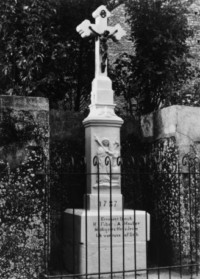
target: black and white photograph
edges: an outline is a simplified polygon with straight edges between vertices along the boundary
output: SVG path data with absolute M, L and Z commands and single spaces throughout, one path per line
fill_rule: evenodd
M 0 0 L 0 279 L 200 279 L 200 0 Z

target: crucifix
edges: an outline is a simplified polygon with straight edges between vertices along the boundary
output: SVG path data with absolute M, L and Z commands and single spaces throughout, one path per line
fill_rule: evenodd
M 108 50 L 107 42 L 109 38 L 113 39 L 113 41 L 117 41 L 121 39 L 126 33 L 119 24 L 116 24 L 113 28 L 112 26 L 108 26 L 107 21 L 111 14 L 104 5 L 102 5 L 94 11 L 92 15 L 95 20 L 95 24 L 93 24 L 88 20 L 84 20 L 81 24 L 77 26 L 76 30 L 80 34 L 82 38 L 87 37 L 94 35 L 96 39 L 95 42 L 95 77 L 97 77 L 101 75 L 106 76 L 107 76 L 107 48 Z

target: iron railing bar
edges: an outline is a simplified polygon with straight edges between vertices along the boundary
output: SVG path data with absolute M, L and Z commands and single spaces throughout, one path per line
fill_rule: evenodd
M 179 171 L 178 177 L 179 193 L 179 255 L 180 265 L 182 265 L 182 247 L 181 243 L 182 245 L 181 238 L 182 234 L 181 233 L 181 184 L 180 177 L 180 173 Z M 180 266 L 180 276 L 182 279 L 182 269 Z M 178 170 L 180 171 L 179 161 L 178 164 Z
M 171 212 L 170 208 L 171 210 L 170 205 L 171 207 L 170 200 L 171 196 L 169 195 L 172 193 L 169 193 L 169 190 L 168 190 L 167 195 L 168 194 L 167 202 L 168 210 L 168 224 L 170 224 L 170 210 Z M 169 273 L 169 279 L 171 279 L 171 269 L 170 268 L 168 269 Z M 167 183 L 167 186 L 168 186 L 167 189 L 169 189 L 171 188 L 169 187 L 171 186 Z M 170 235 L 170 231 L 168 229 L 168 235 Z M 169 229 L 169 226 L 168 227 Z
M 66 172 L 62 172 L 64 173 L 59 172 L 59 175 L 68 175 L 70 177 L 75 177 L 80 176 L 80 177 L 84 175 L 91 176 L 96 175 L 96 173 L 90 173 L 82 172 L 78 173 L 74 172 L 75 173 Z M 133 171 L 132 173 L 125 173 L 119 174 L 121 173 L 117 174 L 116 172 L 116 175 L 124 176 L 128 176 L 129 175 L 134 176 L 134 175 Z M 191 174 L 183 172 L 181 174 L 187 175 L 189 176 L 190 175 L 196 175 L 200 176 L 200 173 L 196 174 L 198 173 L 189 173 Z M 50 182 L 48 183 L 51 183 L 52 179 L 50 178 L 54 176 L 53 175 L 52 173 L 49 177 Z M 176 176 L 181 175 L 179 174 L 181 173 L 173 173 L 172 175 Z M 150 173 L 141 173 L 141 177 L 142 175 L 146 175 Z M 105 175 L 108 173 L 101 173 L 102 175 L 106 174 Z M 156 175 L 158 175 L 160 174 L 155 172 Z M 163 175 L 166 173 L 159 173 Z
M 137 279 L 137 262 L 136 255 L 137 257 L 136 253 L 137 255 L 136 250 L 136 209 L 135 211 L 136 205 L 136 192 L 134 188 L 133 207 L 134 207 L 133 214 L 133 225 L 134 233 L 133 237 L 134 247 L 134 253 L 133 251 L 134 255 L 133 253 L 134 259 L 134 271 L 135 279 Z M 136 174 L 137 176 L 137 173 Z
M 125 231 L 124 222 L 124 197 L 122 197 L 122 233 L 123 249 L 123 256 L 122 254 L 123 258 L 122 260 L 123 264 L 123 279 L 125 279 L 125 233 L 124 229 Z
M 136 256 L 137 258 L 137 253 L 136 248 L 137 250 L 136 245 L 136 211 L 134 208 L 134 260 L 135 274 L 135 278 L 137 279 L 137 260 Z
M 160 270 L 159 266 L 157 270 L 158 274 L 158 279 L 160 279 Z
M 147 267 L 148 259 L 147 246 L 148 232 L 148 222 L 147 215 L 147 211 L 145 211 L 145 239 L 146 253 L 146 265 Z M 146 274 L 147 275 L 147 279 L 149 278 L 148 270 Z
M 169 268 L 169 279 L 171 279 L 171 268 Z
M 86 207 L 88 207 L 87 200 L 88 202 L 87 197 L 85 194 L 85 240 L 86 244 L 85 249 L 85 271 L 86 271 L 85 273 L 86 279 L 88 278 L 88 234 L 87 236 L 88 229 L 88 225 L 87 221 L 88 222 L 87 218 L 88 216 L 87 212 L 88 208 Z
M 75 238 L 74 240 L 75 236 L 75 210 L 73 206 L 73 214 L 72 221 L 72 225 L 73 237 L 72 235 L 73 246 L 72 251 L 73 249 L 72 254 L 73 252 L 72 258 L 73 256 L 73 273 L 75 273 L 75 240 L 74 242 Z
M 96 175 L 96 173 L 92 173 L 84 171 L 80 172 L 78 172 L 72 171 L 74 172 L 68 171 L 59 171 L 59 172 L 59 174 L 80 175 L 87 173 L 85 174 L 90 175 Z M 137 174 L 137 171 L 132 170 L 131 172 L 126 172 L 116 173 L 116 175 L 130 175 L 130 174 L 132 175 Z M 182 172 L 183 174 L 187 174 L 200 175 L 200 172 Z M 169 174 L 169 172 L 157 171 L 156 169 L 155 173 L 158 174 Z M 178 175 L 180 173 L 178 172 L 171 172 L 170 174 L 174 175 Z M 140 172 L 141 175 L 145 175 L 149 174 L 149 172 Z M 58 173 L 58 172 L 54 171 L 51 171 L 51 175 L 56 174 Z M 36 175 L 42 175 L 47 174 L 49 173 L 36 173 Z M 103 172 L 100 174 L 108 174 Z
M 192 248 L 193 250 L 192 243 L 192 220 L 191 205 L 192 207 L 191 202 L 191 174 L 190 169 L 191 171 L 191 166 L 189 162 L 189 186 L 188 184 L 189 188 L 189 228 L 190 232 L 189 230 L 190 246 L 190 260 L 192 264 Z M 193 276 L 193 272 L 192 265 L 190 271 L 191 279 Z
M 47 192 L 48 198 L 47 196 L 48 201 L 47 208 L 47 223 L 48 221 L 47 230 L 48 228 L 47 241 L 48 248 L 47 251 L 48 252 L 47 259 L 47 266 L 49 271 L 50 256 L 51 250 L 50 240 L 51 242 L 51 211 L 50 207 L 51 193 L 51 183 L 50 179 L 51 171 L 49 167 L 48 170 L 45 171 L 45 175 L 48 177 L 47 184 Z M 48 167 L 47 164 L 46 167 Z
M 159 213 L 158 206 L 158 194 L 156 191 L 155 208 L 156 216 L 155 216 L 157 228 L 156 231 L 156 237 L 158 240 L 159 241 L 160 241 L 159 236 L 160 238 L 160 231 L 158 227 L 161 227 L 159 226 L 158 225 L 159 220 L 158 215 L 158 211 Z M 157 245 L 156 248 L 156 255 L 157 271 L 158 279 L 160 279 L 160 271 L 159 267 L 160 263 L 159 261 L 160 257 L 160 252 L 159 245 Z
M 100 243 L 101 236 L 100 223 L 100 205 L 101 207 L 100 202 L 100 180 L 99 165 L 99 161 L 97 156 L 97 175 L 98 191 L 98 271 L 99 273 L 98 278 L 100 279 L 101 262 L 101 253 L 100 248 L 101 250 Z
M 159 267 L 159 270 L 163 270 L 174 269 L 180 268 L 180 265 L 173 265 L 175 266 L 171 266 Z M 75 277 L 86 276 L 86 273 L 81 274 L 81 273 L 77 274 L 63 274 L 62 277 L 66 277 L 75 276 Z M 141 272 L 149 270 L 148 271 L 148 272 L 153 271 L 157 271 L 158 269 L 158 267 L 154 267 L 150 268 L 142 269 L 137 269 L 137 271 Z M 60 278 L 60 275 L 51 275 L 43 274 L 42 276 L 46 278 Z M 182 265 L 183 268 L 191 267 L 196 267 L 196 266 L 200 267 L 200 264 L 190 264 L 186 265 Z M 123 273 L 123 270 L 119 270 L 121 271 L 113 271 L 113 274 L 118 274 Z M 128 270 L 124 272 L 126 273 L 131 273 L 135 272 L 135 269 L 131 269 L 133 270 Z M 98 273 L 88 273 L 89 276 L 93 276 L 98 275 Z M 110 272 L 101 272 L 101 276 L 102 275 L 110 274 Z
M 110 208 L 110 261 L 111 275 L 111 279 L 113 278 L 113 243 L 112 232 L 113 234 L 112 225 L 112 167 L 110 157 L 107 157 L 108 161 L 106 162 L 109 164 L 110 176 L 110 200 L 109 204 Z
M 196 172 L 195 170 L 194 181 L 194 186 L 195 202 L 194 216 L 195 218 L 195 251 L 196 249 L 195 258 L 196 262 L 198 262 L 198 233 L 197 218 L 198 212 L 197 208 L 198 210 L 197 205 L 197 189 L 196 176 Z M 196 268 L 196 275 L 198 275 L 198 268 Z M 194 166 L 194 167 L 196 171 L 196 163 Z

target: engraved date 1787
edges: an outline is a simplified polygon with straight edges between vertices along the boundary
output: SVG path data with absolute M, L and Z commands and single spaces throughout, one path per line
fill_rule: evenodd
M 99 206 L 102 207 L 108 207 L 106 206 L 112 207 L 116 207 L 117 205 L 117 201 L 109 201 L 105 200 L 103 201 L 99 201 Z

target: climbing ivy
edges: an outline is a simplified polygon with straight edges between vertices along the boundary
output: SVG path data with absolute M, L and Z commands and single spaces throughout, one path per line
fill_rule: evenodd
M 48 147 L 48 124 L 37 123 L 32 112 L 9 110 L 5 110 L 0 124 L 1 136 L 1 143 L 0 150 L 1 154 L 0 169 L 0 260 L 0 274 L 2 279 L 13 278 L 37 278 L 45 267 L 45 258 L 46 254 L 45 250 L 47 238 L 47 191 L 46 176 L 48 157 L 46 156 Z M 21 154 L 20 160 L 16 155 L 17 152 Z

